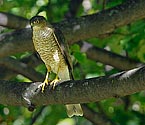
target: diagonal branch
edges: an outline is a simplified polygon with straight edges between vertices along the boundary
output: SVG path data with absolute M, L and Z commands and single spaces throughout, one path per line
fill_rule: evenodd
M 19 62 L 19 61 L 9 57 L 5 57 L 5 58 L 0 59 L 0 66 L 6 67 L 8 69 L 13 71 L 14 72 L 19 73 L 30 79 L 34 81 L 41 80 L 43 80 L 43 76 L 42 74 L 37 72 L 32 68 L 26 64 L 22 62 Z
M 105 116 L 101 114 L 103 113 L 98 113 L 88 107 L 88 106 L 84 104 L 83 103 L 82 108 L 84 112 L 84 117 L 96 125 L 115 125 L 115 123 L 114 123 Z
M 29 21 L 26 19 L 22 17 L 18 16 L 8 13 L 4 12 L 0 12 L 0 25 L 6 27 L 10 28 L 19 29 L 26 27 L 30 26 L 29 25 Z
M 42 61 L 34 54 L 31 55 L 27 57 L 21 58 L 23 59 L 18 60 L 8 57 L 7 57 L 0 59 L 0 79 L 4 80 L 8 80 L 12 78 L 13 76 L 13 78 L 19 73 L 23 75 L 31 80 L 35 81 L 42 80 L 43 77 L 42 74 L 38 73 L 34 70 L 35 67 L 42 63 Z
M 59 28 L 63 33 L 67 41 L 71 44 L 80 40 L 96 37 L 101 37 L 107 34 L 111 33 L 117 28 L 131 23 L 138 20 L 145 18 L 145 1 L 143 0 L 127 0 L 125 3 L 110 9 L 102 11 L 98 13 L 90 15 L 83 16 L 78 18 L 74 18 L 67 20 L 54 24 L 54 26 Z M 27 28 L 28 29 L 17 30 L 19 31 L 2 34 L 0 36 L 0 57 L 2 57 L 6 56 L 20 52 L 29 51 L 33 51 L 32 38 L 31 40 L 32 36 L 31 29 Z
M 118 69 L 124 70 L 128 70 L 133 68 L 138 67 L 142 65 L 143 65 L 143 64 L 127 57 L 122 56 L 106 50 L 104 49 L 99 48 L 92 45 L 88 43 L 84 42 L 83 41 L 82 52 L 85 52 L 88 57 L 89 58 L 93 60 L 98 61 L 104 64 L 113 66 L 114 67 Z
M 106 76 L 102 77 L 88 79 L 82 80 L 71 81 L 63 82 L 65 83 L 59 85 L 53 90 L 48 87 L 46 88 L 44 93 L 39 93 L 36 89 L 40 83 L 41 82 L 31 83 L 21 83 L 9 81 L 0 81 L 0 104 L 15 105 L 27 106 L 26 104 L 26 100 L 31 102 L 37 106 L 43 105 L 54 104 L 65 104 L 80 103 L 84 103 L 100 101 L 104 99 L 113 98 L 129 95 L 140 91 L 145 89 L 145 66 L 143 67 L 142 67 L 131 70 L 125 72 L 121 72 L 110 76 Z

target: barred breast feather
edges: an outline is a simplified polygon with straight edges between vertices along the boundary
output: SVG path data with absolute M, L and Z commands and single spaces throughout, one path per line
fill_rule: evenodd
M 36 42 L 34 42 L 34 46 L 37 51 L 41 57 L 45 64 L 47 68 L 51 67 L 51 70 L 55 73 L 57 73 L 59 67 L 60 69 L 60 70 L 66 67 L 66 64 L 64 58 L 58 45 L 56 41 L 56 39 L 54 35 L 53 29 L 47 28 L 44 30 L 45 29 L 41 30 L 37 30 L 35 34 L 34 32 L 33 40 Z

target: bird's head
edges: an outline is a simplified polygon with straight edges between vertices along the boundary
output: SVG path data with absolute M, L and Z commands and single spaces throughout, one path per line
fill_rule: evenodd
M 30 23 L 31 27 L 36 27 L 34 26 L 41 27 L 48 25 L 47 24 L 47 23 L 46 19 L 42 16 L 35 16 L 30 19 Z

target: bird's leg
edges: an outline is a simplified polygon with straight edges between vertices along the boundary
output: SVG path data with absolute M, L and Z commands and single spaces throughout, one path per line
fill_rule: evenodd
M 42 93 L 43 92 L 46 84 L 47 86 L 49 82 L 49 80 L 48 80 L 50 72 L 47 72 L 44 82 L 39 85 L 38 88 L 42 87 L 41 88 Z
M 61 66 L 59 66 L 54 80 L 50 82 L 50 84 L 53 88 L 54 89 L 56 85 L 60 80 L 59 76 L 58 78 L 59 67 Z M 60 64 L 59 63 L 59 65 L 60 65 Z

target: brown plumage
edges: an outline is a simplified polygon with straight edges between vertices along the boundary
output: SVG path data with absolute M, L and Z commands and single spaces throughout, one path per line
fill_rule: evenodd
M 67 45 L 64 41 L 60 41 L 62 42 L 60 43 L 55 34 L 54 30 L 51 25 L 48 25 L 46 20 L 44 17 L 40 16 L 34 16 L 30 21 L 31 26 L 33 31 L 33 42 L 35 49 L 39 54 L 41 58 L 45 64 L 47 69 L 47 74 L 44 82 L 39 86 L 42 87 L 42 91 L 44 91 L 44 88 L 46 84 L 49 84 L 53 86 L 53 89 L 57 83 L 60 82 L 66 81 L 72 79 L 73 79 L 72 70 L 72 66 L 71 61 L 68 50 Z M 81 107 L 80 104 L 69 104 L 71 105 L 66 105 L 67 111 L 68 116 L 71 117 L 74 115 L 81 116 L 83 115 L 83 112 Z M 48 81 L 49 75 L 49 74 L 51 71 L 55 73 L 56 74 L 56 78 L 52 81 L 50 82 Z

